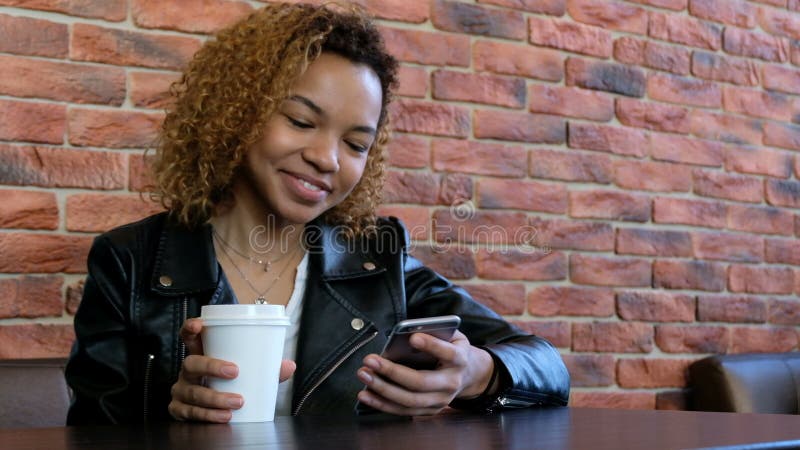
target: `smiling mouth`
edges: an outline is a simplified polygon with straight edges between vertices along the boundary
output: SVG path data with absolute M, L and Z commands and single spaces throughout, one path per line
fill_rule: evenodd
M 299 178 L 300 183 L 306 188 L 313 191 L 320 191 L 323 190 L 319 187 L 304 180 L 300 179 Z

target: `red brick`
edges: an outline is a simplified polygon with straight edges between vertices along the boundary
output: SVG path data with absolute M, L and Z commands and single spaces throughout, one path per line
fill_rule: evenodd
M 622 319 L 631 321 L 664 322 L 693 322 L 695 315 L 695 300 L 693 296 L 682 294 L 675 294 L 653 291 L 644 291 L 636 292 L 617 292 L 617 312 Z
M 569 193 L 569 216 L 577 218 L 593 218 L 641 222 L 649 222 L 651 215 L 651 203 L 648 197 L 612 191 L 596 191 L 577 191 Z
M 756 203 L 760 203 L 764 196 L 763 183 L 761 179 L 752 177 L 733 175 L 725 173 L 712 171 L 694 170 L 693 177 L 694 193 L 701 196 L 719 198 L 738 201 Z
M 59 222 L 59 212 L 55 194 L 51 192 L 47 192 L 23 190 L 13 190 L 5 189 L 0 191 L 0 227 L 5 228 L 48 229 L 57 229 Z
M 243 2 L 214 0 L 155 0 L 132 0 L 132 14 L 134 22 L 139 28 L 153 28 L 182 31 L 193 33 L 213 33 L 243 18 L 254 10 L 251 6 Z
M 656 394 L 653 392 L 591 392 L 575 391 L 570 394 L 569 406 L 576 408 L 603 408 L 620 409 L 643 410 L 650 410 L 655 409 L 656 403 Z M 665 2 L 669 0 L 632 0 L 638 2 Z
M 784 152 L 776 151 L 761 147 L 728 147 L 726 154 L 725 168 L 729 171 L 783 178 L 788 178 L 792 172 L 792 157 Z
M 647 88 L 647 94 L 652 99 L 671 103 L 675 103 L 703 107 L 718 108 L 722 103 L 722 89 L 716 84 L 712 82 L 664 74 L 652 74 L 648 77 Z
M 472 252 L 463 248 L 433 248 L 423 245 L 413 246 L 412 255 L 420 260 L 427 266 L 443 276 L 452 279 L 468 279 L 473 278 L 476 274 L 476 267 Z
M 778 353 L 796 350 L 798 343 L 798 337 L 794 327 L 780 328 L 767 328 L 744 327 L 732 329 L 732 340 L 730 353 Z
M 477 273 L 481 278 L 503 280 L 522 280 L 535 281 L 564 280 L 567 276 L 566 254 L 558 252 L 546 253 L 539 251 L 523 251 L 515 249 L 510 249 L 506 251 L 490 251 L 482 248 L 476 255 Z
M 643 157 L 648 155 L 649 141 L 648 134 L 641 130 L 623 127 L 598 125 L 592 124 L 569 123 L 568 146 L 574 148 L 579 148 L 600 151 L 628 156 Z
M 68 113 L 69 140 L 71 144 L 78 146 L 89 146 L 113 148 L 148 148 L 154 145 L 164 115 L 160 113 L 149 113 L 113 110 L 83 109 L 72 108 Z
M 730 229 L 762 234 L 778 234 L 790 236 L 794 233 L 794 216 L 788 211 L 777 208 L 770 207 L 735 205 L 730 205 L 729 210 L 729 227 Z
M 614 118 L 614 105 L 613 98 L 605 94 L 575 88 L 544 85 L 531 85 L 529 89 L 529 111 L 534 112 L 580 118 L 598 121 L 608 121 Z
M 86 259 L 92 240 L 92 236 L 80 236 L 45 234 L 13 233 L 0 233 L 0 272 L 23 273 L 55 273 L 59 272 L 76 273 L 84 273 L 86 269 Z
M 82 279 L 71 285 L 67 286 L 66 294 L 65 299 L 65 309 L 68 314 L 73 315 L 75 314 L 82 298 L 85 283 L 85 279 Z
M 158 203 L 151 201 L 147 196 L 133 195 L 84 194 L 77 194 L 68 196 L 66 204 L 66 227 L 68 231 L 103 232 L 163 211 L 163 207 Z
M 522 329 L 524 332 L 542 337 L 556 347 L 563 348 L 569 348 L 571 345 L 571 339 L 570 324 L 564 321 L 557 321 L 549 320 L 545 322 L 523 321 L 511 321 L 512 324 Z
M 754 28 L 756 24 L 756 19 L 757 7 L 740 0 L 691 0 L 689 7 L 690 14 L 701 19 L 709 20 L 719 22 L 744 28 Z M 728 31 L 733 28 L 727 28 Z
M 174 73 L 142 72 L 130 72 L 130 96 L 132 104 L 137 107 L 163 109 L 172 104 L 173 99 L 169 92 L 169 89 L 172 83 L 178 81 L 179 76 Z
M 687 369 L 691 361 L 683 359 L 619 359 L 617 366 L 617 382 L 621 388 L 650 388 L 673 387 L 684 387 L 687 382 Z
M 560 16 L 564 14 L 566 9 L 566 0 L 476 0 L 480 3 L 490 4 L 518 9 L 529 12 L 540 13 L 551 15 Z
M 659 197 L 654 199 L 653 210 L 653 220 L 657 223 L 667 223 L 691 225 L 716 228 L 724 228 L 727 224 L 727 205 L 720 202 L 713 202 L 676 198 Z
M 689 410 L 688 403 L 688 395 L 686 390 L 678 390 L 676 391 L 660 391 L 656 393 L 656 409 L 661 410 L 668 410 L 685 411 Z
M 790 58 L 791 62 L 795 65 L 800 66 L 800 40 L 791 40 L 790 43 Z M 797 1 L 798 9 L 796 10 L 800 11 L 800 0 L 794 0 Z
M 730 333 L 729 328 L 713 326 L 693 326 L 659 325 L 655 331 L 655 341 L 657 346 L 663 351 L 667 353 L 710 353 L 725 354 L 730 344 Z
M 770 36 L 765 34 L 753 32 L 731 27 L 725 29 L 724 38 L 724 50 L 728 53 L 741 56 L 763 59 L 767 61 L 786 62 L 789 58 L 789 43 L 785 38 Z
M 125 178 L 124 155 L 102 152 L 55 148 L 0 145 L 0 165 L 6 170 L 0 171 L 0 183 L 15 185 L 31 185 L 49 187 L 77 187 L 95 189 L 120 189 L 125 187 Z
M 721 291 L 725 289 L 727 278 L 725 268 L 722 264 L 702 261 L 670 260 L 658 260 L 653 263 L 653 284 L 655 288 L 701 290 L 708 291 Z
M 783 124 L 770 122 L 766 122 L 764 126 L 764 144 L 794 150 L 800 150 L 800 125 Z
M 728 287 L 731 292 L 742 292 L 760 294 L 788 294 L 792 293 L 794 289 L 793 282 L 793 272 L 791 268 L 756 266 L 736 264 L 729 267 L 729 274 Z
M 68 14 L 66 15 L 103 19 L 108 21 L 117 22 L 125 20 L 127 13 L 127 9 L 126 0 L 105 0 L 101 2 L 89 0 L 77 1 L 51 0 L 0 0 L 0 4 L 5 5 L 37 10 L 49 11 Z
M 10 325 L 0 326 L 0 359 L 47 358 L 65 358 L 69 355 L 74 337 L 73 325 L 68 325 L 21 324 L 23 325 Z
M 461 101 L 494 105 L 512 108 L 524 108 L 526 101 L 525 81 L 521 79 L 443 70 L 433 71 L 432 82 L 433 99 L 442 100 Z
M 0 14 L 0 52 L 16 54 L 61 58 L 65 58 L 68 54 L 69 42 L 68 25 L 44 20 Z
M 614 356 L 605 354 L 596 355 L 592 354 L 568 354 L 562 356 L 570 375 L 570 387 L 583 387 L 608 386 L 614 383 L 615 377 L 615 360 Z
M 428 73 L 424 68 L 418 67 L 413 67 L 402 65 L 398 71 L 398 86 L 396 90 L 397 95 L 403 96 L 424 98 L 428 91 L 429 78 Z
M 651 265 L 650 261 L 640 259 L 613 257 L 615 258 L 588 256 L 573 253 L 570 257 L 570 280 L 574 283 L 607 286 L 650 286 L 652 277 Z
M 432 216 L 433 226 L 433 239 L 440 242 L 447 243 L 455 242 L 460 243 L 483 243 L 485 248 L 503 250 L 508 247 L 523 244 L 529 233 L 525 214 L 510 212 L 494 212 L 474 211 L 467 215 L 462 215 L 452 210 L 436 210 Z
M 551 248 L 596 251 L 611 251 L 614 247 L 614 231 L 610 224 L 584 221 L 573 221 L 558 219 L 546 220 L 532 217 L 529 222 L 535 231 L 535 243 L 540 246 Z
M 634 127 L 660 131 L 672 132 L 685 134 L 690 131 L 690 118 L 688 109 L 674 106 L 623 98 L 618 98 L 616 102 L 616 115 L 623 124 Z
M 794 114 L 794 104 L 793 99 L 788 96 L 779 93 L 728 86 L 724 91 L 724 107 L 726 111 L 757 117 L 772 119 L 783 121 L 790 121 Z
M 692 174 L 690 169 L 686 166 L 678 164 L 624 160 L 617 160 L 614 165 L 615 172 L 614 177 L 615 184 L 625 189 L 668 192 L 686 192 L 691 190 L 692 184 Z
M 572 351 L 630 353 L 649 353 L 653 347 L 653 326 L 649 324 L 628 322 L 626 323 L 610 322 L 573 323 L 572 336 Z
M 766 180 L 766 198 L 768 203 L 777 206 L 783 206 L 793 208 L 800 208 L 800 182 L 796 181 L 782 180 Z
M 593 89 L 635 97 L 642 97 L 645 93 L 646 78 L 644 72 L 639 68 L 619 64 L 594 61 L 579 58 L 569 57 L 566 63 L 566 85 L 571 86 L 577 86 L 588 89 Z
M 542 143 L 561 144 L 565 142 L 566 136 L 566 122 L 561 118 L 545 115 L 488 110 L 477 110 L 474 114 L 474 133 L 476 138 L 481 138 L 528 142 L 533 143 Z
M 567 209 L 567 192 L 565 186 L 546 184 L 532 181 L 528 182 L 487 178 L 480 180 L 478 187 L 479 198 L 478 205 L 484 208 L 508 208 L 556 213 L 564 213 Z
M 763 260 L 764 246 L 763 237 L 750 235 L 718 232 L 692 232 L 693 251 L 696 258 L 706 260 L 716 260 L 750 262 L 760 262 Z
M 612 169 L 611 158 L 605 155 L 600 155 L 570 151 L 538 150 L 532 150 L 530 154 L 530 163 L 529 172 L 531 177 L 572 181 L 594 182 L 606 184 L 610 182 L 612 177 Z
M 470 63 L 470 36 L 404 29 L 381 27 L 380 30 L 388 51 L 401 61 L 429 65 L 447 65 L 468 67 Z
M 484 7 L 443 0 L 434 0 L 431 18 L 433 25 L 437 28 L 447 31 L 482 35 L 521 40 L 525 38 L 525 22 L 522 14 L 518 12 Z
M 525 285 L 516 283 L 494 283 L 490 284 L 466 284 L 462 285 L 473 297 L 476 300 L 501 315 L 520 315 L 524 313 L 526 304 L 525 295 Z
M 403 0 L 355 0 L 352 2 L 363 6 L 372 15 L 378 18 L 396 21 L 415 23 L 422 23 L 428 20 L 430 14 L 431 0 L 421 0 L 410 2 Z
M 616 253 L 621 254 L 628 254 L 652 256 L 664 256 L 685 257 L 692 256 L 692 245 L 690 233 L 681 231 L 625 228 L 621 228 L 617 230 L 616 245 Z
M 396 217 L 403 221 L 411 238 L 415 240 L 427 240 L 430 235 L 430 213 L 427 207 L 388 205 L 382 205 L 377 208 L 377 214 L 381 216 L 391 216 Z
M 413 168 L 423 168 L 429 165 L 431 158 L 430 144 L 428 140 L 420 137 L 403 134 L 395 134 L 389 142 L 388 149 L 388 160 L 389 164 L 396 167 Z
M 63 283 L 63 278 L 59 276 L 25 276 L 17 278 L 8 278 L 0 279 L 0 292 L 4 301 L 0 303 L 0 318 L 28 318 L 61 316 L 63 308 L 61 296 L 61 287 Z
M 573 20 L 606 29 L 642 34 L 647 34 L 648 14 L 646 10 L 619 2 L 600 0 L 569 0 L 567 10 Z
M 522 45 L 502 42 L 484 41 L 476 41 L 473 47 L 473 54 L 475 70 L 480 71 L 488 71 L 508 75 L 513 75 L 552 81 L 560 81 L 564 75 L 564 57 L 557 51 L 546 49 L 533 48 L 528 45 Z
M 694 47 L 702 48 L 716 51 L 721 48 L 722 38 L 722 28 L 718 25 L 705 22 L 688 16 L 673 14 L 665 14 L 651 11 L 650 16 L 648 31 L 649 36 L 658 39 Z
M 800 266 L 800 240 L 794 239 L 780 239 L 770 238 L 765 240 L 765 261 L 771 263 L 779 263 Z
M 723 144 L 713 141 L 708 141 L 670 134 L 650 133 L 650 153 L 653 159 L 684 163 L 707 166 L 720 167 L 724 162 Z
M 757 86 L 759 83 L 759 67 L 757 63 L 747 59 L 727 57 L 705 52 L 693 52 L 692 59 L 692 74 L 697 77 L 710 80 L 730 83 L 749 86 Z
M 782 7 L 786 7 L 787 4 L 787 0 L 750 0 L 750 1 L 758 3 Z M 788 1 L 792 1 L 793 0 L 788 0 Z
M 614 44 L 614 58 L 622 63 L 646 67 L 670 72 L 686 76 L 690 71 L 690 51 L 685 48 L 657 43 L 652 41 L 637 39 L 628 36 L 624 36 L 617 39 Z
M 759 8 L 758 20 L 760 27 L 772 35 L 783 36 L 794 39 L 800 39 L 800 17 L 793 13 L 770 8 Z
M 614 315 L 614 292 L 610 289 L 583 288 L 566 286 L 541 286 L 530 292 L 528 296 L 528 312 L 535 316 L 556 316 L 554 315 L 608 317 Z
M 800 1 L 796 0 L 788 0 L 787 8 L 791 11 L 800 11 Z
M 658 7 L 672 10 L 677 11 L 685 10 L 687 8 L 687 4 L 689 0 L 628 0 L 629 2 L 636 3 Z
M 444 174 L 441 179 L 440 191 L 438 196 L 439 204 L 448 205 L 452 208 L 462 205 L 467 200 L 474 198 L 474 191 L 473 180 L 469 175 L 458 174 Z M 470 207 L 474 210 L 471 200 L 466 206 Z
M 132 191 L 153 191 L 155 184 L 151 171 L 150 162 L 154 159 L 154 155 L 150 154 L 146 156 L 142 154 L 131 154 L 129 157 L 129 174 L 128 178 L 129 182 L 128 188 Z
M 766 303 L 763 299 L 739 295 L 725 295 L 721 296 L 699 295 L 698 300 L 697 311 L 698 321 L 709 322 L 721 322 L 762 323 L 766 321 L 767 315 L 767 307 Z
M 181 69 L 201 46 L 201 40 L 194 38 L 175 36 L 148 34 L 139 32 L 105 28 L 83 23 L 75 23 L 72 27 L 70 58 L 76 60 L 98 62 L 124 66 L 139 66 L 172 69 Z
M 390 112 L 393 128 L 398 131 L 434 135 L 458 137 L 468 137 L 470 129 L 469 111 L 463 107 L 440 103 L 426 102 L 415 100 L 397 99 L 390 107 Z
M 775 65 L 768 65 L 763 67 L 763 82 L 764 88 L 777 91 L 793 94 L 800 94 L 800 70 L 797 70 Z
M 432 143 L 433 163 L 433 169 L 437 171 L 446 171 L 487 175 L 515 177 L 522 177 L 526 175 L 527 155 L 526 150 L 522 147 L 472 141 L 435 139 Z
M 78 103 L 93 103 L 121 105 L 125 98 L 125 71 L 120 68 L 94 66 L 7 56 L 0 56 L 0 93 L 20 97 L 34 97 Z
M 387 171 L 383 201 L 386 203 L 412 203 L 432 205 L 437 204 L 440 184 L 440 178 L 436 175 L 424 172 L 398 171 Z
M 613 48 L 613 39 L 611 33 L 596 27 L 580 24 L 565 20 L 542 18 L 532 16 L 528 18 L 529 42 L 535 45 L 555 48 L 571 52 L 606 58 L 611 56 Z
M 66 107 L 62 105 L 14 101 L 0 99 L 0 140 L 22 141 L 62 144 L 66 127 Z
M 703 138 L 739 144 L 751 144 L 760 145 L 763 133 L 762 122 L 758 120 L 737 116 L 721 114 L 716 114 L 700 110 L 695 110 L 690 113 L 691 130 L 692 134 Z
M 789 300 L 782 300 L 774 299 L 769 302 L 769 322 L 773 324 L 786 325 L 792 325 L 796 326 L 800 325 L 800 303 L 797 299 Z

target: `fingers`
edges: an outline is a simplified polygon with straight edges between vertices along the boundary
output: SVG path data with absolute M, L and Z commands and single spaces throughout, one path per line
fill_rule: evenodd
M 462 365 L 466 363 L 463 353 L 462 348 L 469 345 L 467 338 L 461 333 L 457 331 L 450 342 L 449 342 L 424 333 L 416 333 L 411 336 L 410 343 L 415 349 L 428 353 L 436 357 L 442 365 Z
M 191 355 L 197 355 L 203 353 L 202 343 L 200 334 L 203 326 L 202 320 L 197 318 L 187 319 L 184 323 L 180 330 L 180 337 L 186 346 L 187 353 Z
M 389 381 L 369 369 L 362 368 L 357 373 L 358 378 L 367 386 L 370 393 L 374 394 L 385 403 L 390 403 L 396 406 L 410 410 L 419 410 L 424 409 L 437 410 L 446 407 L 452 398 L 451 389 L 431 390 L 423 390 L 405 387 Z M 434 372 L 430 372 L 419 377 L 423 379 L 440 376 Z M 428 382 L 426 388 L 434 383 Z M 427 384 L 423 380 L 420 384 Z
M 375 393 L 368 390 L 361 390 L 358 395 L 358 400 L 363 403 L 375 409 L 391 414 L 405 416 L 411 416 L 432 415 L 436 414 L 444 408 L 436 407 L 426 407 L 410 408 L 391 401 Z
M 184 360 L 178 381 L 172 387 L 171 391 L 172 399 L 168 407 L 169 413 L 178 420 L 185 420 L 224 423 L 229 421 L 231 417 L 231 410 L 241 408 L 244 402 L 242 397 L 238 394 L 219 392 L 202 385 L 202 380 L 206 377 L 210 376 L 229 379 L 235 378 L 238 373 L 238 368 L 234 364 L 200 355 L 190 355 Z
M 296 369 L 296 363 L 291 360 L 282 360 L 280 370 L 279 381 L 284 382 L 292 376 Z
M 180 377 L 193 384 L 199 384 L 204 377 L 214 377 L 228 379 L 235 378 L 238 374 L 238 367 L 234 364 L 229 362 L 200 355 L 191 355 L 186 357 L 183 363 Z

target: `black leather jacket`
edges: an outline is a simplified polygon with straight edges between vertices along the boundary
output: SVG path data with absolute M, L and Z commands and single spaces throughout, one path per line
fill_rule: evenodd
M 296 355 L 297 370 L 294 375 L 293 414 L 352 414 L 357 392 L 364 387 L 355 374 L 367 353 L 379 353 L 394 323 L 409 318 L 456 314 L 462 317 L 461 330 L 473 344 L 488 350 L 500 366 L 504 387 L 496 397 L 454 402 L 453 406 L 467 408 L 567 404 L 570 377 L 557 351 L 541 338 L 524 334 L 488 309 L 471 299 L 468 294 L 406 254 L 406 231 L 396 219 L 381 219 L 378 237 L 355 246 L 337 238 L 336 228 L 316 222 L 306 232 L 309 249 L 308 275 Z M 213 248 L 210 225 L 191 230 L 172 224 L 163 213 L 100 235 L 89 253 L 87 278 L 83 298 L 75 317 L 76 340 L 66 370 L 66 378 L 75 396 L 68 415 L 68 424 L 127 423 L 169 419 L 170 387 L 175 383 L 186 351 L 177 334 L 184 320 L 200 315 L 200 308 L 215 295 L 232 304 L 233 293 L 221 273 Z

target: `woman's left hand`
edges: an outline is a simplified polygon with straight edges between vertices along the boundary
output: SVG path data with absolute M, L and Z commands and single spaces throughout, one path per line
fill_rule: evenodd
M 494 362 L 488 352 L 471 345 L 465 335 L 457 330 L 451 341 L 445 341 L 424 333 L 415 333 L 410 340 L 412 347 L 430 354 L 439 359 L 439 364 L 435 370 L 416 370 L 373 354 L 367 355 L 364 359 L 364 366 L 358 370 L 358 378 L 369 388 L 358 393 L 359 401 L 381 411 L 397 415 L 433 415 L 444 409 L 455 398 L 470 398 L 478 396 L 486 390 L 494 368 Z

